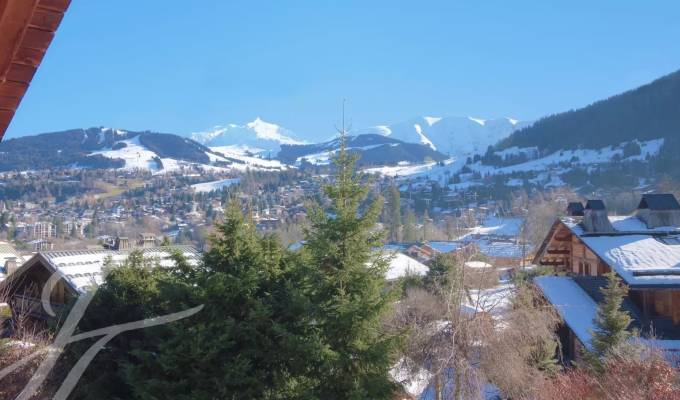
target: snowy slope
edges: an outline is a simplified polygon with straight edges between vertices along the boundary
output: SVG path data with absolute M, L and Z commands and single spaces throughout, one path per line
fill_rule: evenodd
M 222 190 L 223 188 L 231 186 L 239 183 L 241 181 L 237 178 L 233 178 L 229 179 L 225 179 L 216 181 L 195 184 L 191 186 L 197 193 L 209 193 L 209 192 Z
M 284 170 L 290 168 L 278 160 L 260 157 L 253 153 L 249 148 L 236 145 L 232 145 L 230 146 L 215 146 L 210 148 L 213 152 L 210 158 L 214 158 L 219 161 L 228 161 L 237 162 L 234 167 L 241 165 L 243 169 L 248 168 L 252 169 L 273 170 Z
M 232 124 L 224 126 L 216 126 L 212 130 L 192 133 L 190 136 L 193 140 L 210 147 L 225 146 L 237 146 L 249 150 L 254 153 L 272 153 L 274 156 L 280 149 L 280 144 L 304 144 L 305 142 L 295 138 L 293 132 L 278 125 L 264 121 L 258 118 L 244 125 Z
M 426 144 L 434 149 L 452 156 L 464 156 L 475 153 L 483 153 L 488 147 L 507 137 L 516 130 L 529 124 L 509 118 L 505 118 L 486 120 L 469 117 L 432 117 L 424 116 L 414 118 L 392 125 L 382 125 L 360 130 L 358 134 L 369 133 L 380 134 L 407 142 Z
M 117 142 L 122 143 L 126 146 L 115 150 L 109 148 L 91 153 L 90 156 L 101 155 L 107 158 L 116 159 L 122 159 L 125 163 L 123 169 L 129 170 L 142 169 L 156 171 L 160 169 L 154 158 L 158 156 L 153 152 L 149 150 L 141 144 L 139 136 L 135 136 L 134 138 Z

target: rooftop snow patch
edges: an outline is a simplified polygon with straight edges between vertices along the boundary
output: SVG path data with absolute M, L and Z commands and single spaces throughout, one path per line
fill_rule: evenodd
M 429 270 L 427 266 L 412 258 L 402 253 L 397 252 L 395 253 L 388 253 L 384 256 L 389 260 L 389 266 L 387 271 L 385 274 L 385 279 L 391 281 L 410 276 L 425 276 Z
M 542 276 L 534 278 L 534 283 L 538 286 L 545 297 L 550 302 L 560 315 L 563 320 L 576 335 L 583 345 L 590 349 L 592 336 L 593 322 L 596 316 L 597 305 L 593 299 L 572 279 L 568 277 L 554 276 Z

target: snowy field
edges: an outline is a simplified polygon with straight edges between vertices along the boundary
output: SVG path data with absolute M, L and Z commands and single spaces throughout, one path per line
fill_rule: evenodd
M 522 218 L 506 218 L 491 216 L 486 218 L 483 225 L 472 228 L 468 235 L 487 235 L 510 236 L 519 236 L 523 222 Z
M 240 179 L 236 178 L 226 179 L 215 181 L 202 183 L 191 185 L 195 192 L 200 193 L 209 193 L 209 192 L 222 190 L 223 188 L 231 186 L 239 183 Z
M 157 154 L 149 150 L 140 143 L 139 136 L 137 136 L 131 139 L 122 141 L 118 143 L 125 143 L 126 146 L 120 149 L 115 150 L 111 149 L 94 152 L 90 155 L 99 155 L 113 159 L 122 159 L 125 163 L 123 169 L 128 170 L 133 170 L 140 169 L 154 171 L 158 171 L 159 169 L 157 164 L 154 160 Z

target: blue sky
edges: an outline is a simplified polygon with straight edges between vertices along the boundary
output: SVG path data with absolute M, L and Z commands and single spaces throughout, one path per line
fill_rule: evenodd
M 118 0 L 74 0 L 10 127 L 7 137 L 80 127 L 101 126 L 180 133 L 203 130 L 219 124 L 248 122 L 258 116 L 291 129 L 304 137 L 328 137 L 339 120 L 342 98 L 347 98 L 347 111 L 354 128 L 398 122 L 417 115 L 537 118 L 544 115 L 575 108 L 645 83 L 680 68 L 680 2 L 600 1 L 473 1 L 340 1 Z

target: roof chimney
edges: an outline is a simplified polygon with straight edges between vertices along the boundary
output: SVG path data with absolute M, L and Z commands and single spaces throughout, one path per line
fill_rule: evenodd
M 644 194 L 636 210 L 635 215 L 646 224 L 649 229 L 665 226 L 674 227 L 680 227 L 680 205 L 674 195 L 669 193 L 665 194 Z
M 578 216 L 580 217 L 584 215 L 584 208 L 582 203 L 580 202 L 569 202 L 566 211 L 567 216 L 571 216 L 574 217 Z
M 582 224 L 586 232 L 591 233 L 600 233 L 613 232 L 614 229 L 609 220 L 604 202 L 601 200 L 588 200 L 583 213 L 584 216 Z
M 18 267 L 17 265 L 17 261 L 16 257 L 7 257 L 5 263 L 5 272 L 7 276 L 8 276 L 16 271 Z

